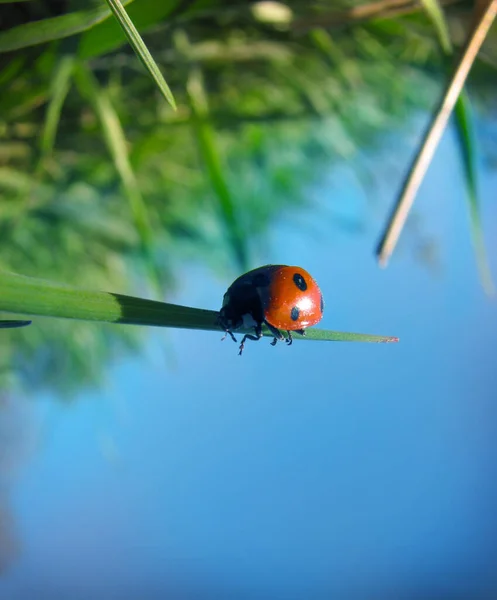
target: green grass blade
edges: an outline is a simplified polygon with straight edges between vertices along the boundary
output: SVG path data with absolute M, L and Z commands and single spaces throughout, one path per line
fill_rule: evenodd
M 22 70 L 26 63 L 26 57 L 17 55 L 9 61 L 6 65 L 0 72 L 0 86 L 5 86 L 13 80 Z
M 470 113 L 470 105 L 464 89 L 459 97 L 454 110 L 457 126 L 457 132 L 466 181 L 471 233 L 480 279 L 485 292 L 489 295 L 495 294 L 495 287 L 491 273 L 484 241 L 478 194 L 478 186 L 476 160 L 476 152 L 474 146 L 474 135 L 473 120 Z
M 89 101 L 93 107 L 101 126 L 105 141 L 112 158 L 128 200 L 133 218 L 144 247 L 149 247 L 152 237 L 147 208 L 142 196 L 133 170 L 130 163 L 125 135 L 117 113 L 111 103 L 107 94 L 101 87 L 91 72 L 83 64 L 78 64 L 75 71 L 75 79 L 80 91 Z
M 395 343 L 399 342 L 399 338 L 394 336 L 386 336 L 366 334 L 334 331 L 314 328 L 310 328 L 306 330 L 306 335 L 302 336 L 294 332 L 292 334 L 294 340 L 330 341 L 341 342 L 355 342 L 378 343 Z M 269 332 L 265 332 L 265 335 L 269 336 L 273 335 Z
M 126 12 L 120 0 L 106 0 L 106 1 L 123 30 L 132 48 L 147 70 L 163 95 L 163 96 L 176 111 L 176 104 L 172 93 L 169 87 L 161 73 L 158 66 L 152 56 L 136 28 Z
M 40 141 L 41 157 L 40 164 L 52 153 L 54 145 L 63 105 L 69 90 L 75 62 L 73 56 L 63 56 L 56 67 L 51 84 L 49 104 L 48 104 L 43 132 Z
M 213 189 L 218 199 L 220 211 L 231 247 L 236 259 L 237 263 L 241 270 L 246 270 L 248 262 L 246 242 L 237 217 L 234 202 L 224 175 L 220 157 L 216 146 L 214 129 L 208 119 L 209 115 L 208 103 L 203 86 L 200 70 L 196 69 L 191 72 L 187 85 L 187 90 L 194 118 L 192 121 L 200 152 Z
M 112 16 L 110 10 L 104 5 L 90 10 L 74 12 L 63 15 L 22 24 L 0 33 L 0 53 L 12 51 L 68 37 L 82 32 Z M 124 5 L 134 0 L 124 0 Z
M 449 55 L 451 54 L 453 49 L 448 27 L 442 8 L 438 1 L 439 0 L 421 0 L 422 4 L 432 23 L 436 31 L 440 45 L 445 53 Z
M 31 324 L 32 321 L 28 320 L 27 321 L 19 320 L 0 320 L 0 329 L 6 329 L 23 327 Z
M 77 55 L 83 59 L 89 59 L 115 50 L 127 43 L 126 35 L 116 19 L 108 19 L 80 35 L 80 38 Z M 182 0 L 143 0 L 129 4 L 127 8 L 127 14 L 138 31 L 142 31 L 166 20 L 181 7 Z
M 42 280 L 0 271 L 0 311 L 21 314 L 44 316 L 102 322 L 214 331 L 221 332 L 217 322 L 218 312 L 137 298 L 105 292 L 86 291 Z M 397 342 L 398 338 L 392 337 L 321 330 L 312 328 L 307 330 L 305 337 L 297 334 L 293 338 L 304 340 L 374 342 Z M 263 335 L 272 336 L 266 329 Z
M 104 138 L 121 181 L 130 209 L 133 220 L 140 239 L 142 251 L 150 282 L 157 292 L 161 287 L 161 279 L 160 272 L 153 257 L 153 242 L 154 238 L 148 210 L 130 162 L 125 135 L 119 117 L 110 100 L 107 93 L 100 87 L 97 80 L 88 68 L 81 64 L 77 64 L 75 68 L 75 80 L 81 93 L 87 97 L 93 107 L 101 126 Z

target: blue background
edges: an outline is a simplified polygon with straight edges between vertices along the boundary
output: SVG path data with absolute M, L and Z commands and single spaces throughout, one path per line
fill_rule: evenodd
M 495 597 L 497 537 L 497 373 L 495 367 L 497 308 L 479 286 L 471 240 L 465 192 L 457 150 L 450 135 L 446 136 L 417 199 L 418 222 L 436 241 L 436 261 L 427 266 L 415 258 L 416 236 L 409 227 L 388 270 L 379 270 L 371 252 L 403 173 L 390 174 L 376 192 L 378 202 L 372 203 L 346 170 L 334 174 L 333 185 L 308 191 L 319 198 L 319 208 L 312 215 L 288 214 L 275 227 L 270 251 L 258 261 L 302 265 L 318 280 L 326 300 L 323 328 L 400 336 L 400 343 L 385 345 L 309 342 L 271 348 L 268 339 L 247 345 L 243 358 L 237 356 L 237 346 L 217 333 L 151 330 L 144 354 L 113 367 L 103 390 L 82 393 L 68 406 L 43 396 L 12 407 L 24 457 L 2 485 L 14 515 L 19 553 L 0 581 L 0 597 L 12 600 L 34 598 L 206 598 L 462 598 Z M 183 267 L 181 285 L 171 301 L 218 310 L 224 291 L 238 273 L 225 280 L 196 264 Z M 497 175 L 480 165 L 483 219 L 493 271 L 497 276 L 496 203 Z M 359 232 L 352 234 L 334 225 L 336 199 L 350 210 L 346 217 Z

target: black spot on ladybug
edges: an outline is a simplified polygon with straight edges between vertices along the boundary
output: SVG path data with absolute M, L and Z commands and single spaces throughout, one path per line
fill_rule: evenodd
M 324 300 L 322 295 L 321 297 L 320 304 L 320 308 L 322 314 L 324 311 Z
M 270 282 L 270 279 L 268 275 L 264 273 L 258 273 L 258 274 L 254 276 L 252 280 L 252 284 L 256 287 L 265 287 L 269 286 Z
M 297 321 L 298 320 L 300 315 L 300 311 L 298 307 L 294 306 L 291 311 L 291 318 L 293 321 Z
M 302 291 L 306 291 L 308 286 L 305 280 L 301 274 L 297 273 L 295 273 L 293 277 L 293 280 L 296 286 Z

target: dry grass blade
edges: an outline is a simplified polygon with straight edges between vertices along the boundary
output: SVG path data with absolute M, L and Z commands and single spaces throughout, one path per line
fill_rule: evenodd
M 361 4 L 342 10 L 325 11 L 315 16 L 306 16 L 294 20 L 291 25 L 293 31 L 299 34 L 303 34 L 320 27 L 325 28 L 335 28 L 342 27 L 376 19 L 381 19 L 390 18 L 404 14 L 408 14 L 422 10 L 422 4 L 412 0 L 380 0 L 374 2 Z M 460 3 L 463 0 L 439 0 L 440 5 L 448 5 Z
M 400 196 L 378 248 L 377 253 L 380 265 L 385 266 L 394 250 L 408 216 L 418 190 L 424 177 L 466 80 L 468 73 L 495 18 L 497 11 L 497 0 L 491 0 L 483 11 L 468 39 L 462 56 L 448 85 L 439 109 L 426 134 L 419 152 L 412 165 Z
M 467 196 L 470 218 L 470 224 L 477 266 L 483 288 L 488 295 L 495 294 L 495 289 L 489 265 L 484 241 L 483 232 L 479 207 L 478 188 L 477 158 L 474 140 L 474 130 L 471 103 L 469 97 L 463 88 L 459 96 L 454 109 L 454 119 L 460 153 L 465 176 L 465 181 L 467 189 Z M 447 22 L 441 7 L 439 0 L 421 0 L 436 30 L 440 45 L 444 53 L 448 56 L 454 54 Z M 476 22 L 480 11 L 486 7 L 486 0 L 474 9 Z

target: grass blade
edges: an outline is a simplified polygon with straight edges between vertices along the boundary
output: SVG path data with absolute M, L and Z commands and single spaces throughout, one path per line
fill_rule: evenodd
M 455 114 L 458 125 L 457 129 L 466 177 L 471 233 L 481 283 L 486 293 L 492 296 L 495 292 L 495 287 L 489 265 L 484 239 L 479 205 L 476 160 L 476 153 L 474 149 L 474 136 L 473 123 L 469 110 L 469 102 L 466 102 L 466 95 L 463 90 L 455 106 Z
M 200 152 L 202 157 L 213 189 L 219 201 L 220 213 L 223 219 L 230 244 L 240 270 L 247 270 L 248 261 L 246 242 L 236 214 L 236 208 L 224 175 L 220 157 L 215 142 L 215 132 L 208 118 L 209 112 L 207 100 L 203 86 L 201 74 L 198 69 L 193 69 L 187 82 L 187 90 L 194 118 L 192 120 Z
M 397 202 L 377 250 L 378 259 L 381 265 L 386 265 L 395 247 L 404 226 L 418 190 L 459 97 L 470 69 L 497 13 L 497 0 L 491 0 L 486 7 L 469 37 L 462 55 L 450 80 L 439 108 L 425 135 L 419 151 L 409 171 L 400 196 Z
M 132 215 L 143 245 L 147 247 L 151 243 L 152 237 L 147 208 L 142 196 L 133 170 L 130 163 L 125 135 L 117 113 L 113 107 L 107 94 L 99 85 L 92 73 L 83 64 L 78 64 L 75 72 L 76 80 L 79 90 L 89 101 L 93 107 L 101 126 L 106 144 L 111 155 L 129 203 Z
M 378 343 L 395 343 L 399 342 L 399 338 L 394 336 L 384 336 L 368 334 L 355 333 L 326 330 L 314 328 L 310 328 L 306 330 L 306 335 L 302 336 L 294 332 L 292 335 L 294 340 L 330 341 L 341 342 L 355 342 Z M 271 336 L 271 332 L 265 332 L 265 335 Z
M 41 151 L 40 164 L 44 162 L 53 151 L 56 135 L 63 105 L 69 90 L 75 62 L 73 56 L 64 56 L 57 65 L 55 71 L 51 84 L 49 105 L 48 104 L 43 132 L 40 141 L 40 147 Z
M 123 30 L 132 48 L 147 70 L 163 95 L 163 96 L 176 111 L 176 104 L 172 93 L 169 87 L 161 73 L 157 64 L 151 55 L 148 49 L 136 28 L 126 12 L 120 0 L 106 0 L 106 1 Z
M 496 291 L 492 278 L 484 242 L 479 206 L 478 191 L 478 183 L 476 163 L 476 153 L 474 141 L 474 131 L 471 113 L 471 104 L 469 98 L 463 88 L 458 98 L 454 110 L 455 123 L 464 170 L 471 225 L 471 232 L 477 265 L 481 283 L 486 293 L 490 295 Z M 441 48 L 446 55 L 454 53 L 447 24 L 441 7 L 438 0 L 422 0 L 425 9 L 429 16 L 436 31 Z
M 11 59 L 0 72 L 0 86 L 5 86 L 8 84 L 19 74 L 26 63 L 26 58 L 18 55 Z
M 0 53 L 12 51 L 68 37 L 82 32 L 105 20 L 111 16 L 111 11 L 105 5 L 85 11 L 79 11 L 59 16 L 26 23 L 0 33 Z M 134 0 L 124 0 L 124 5 Z
M 448 28 L 443 11 L 438 1 L 439 0 L 421 0 L 422 4 L 432 23 L 435 29 L 441 46 L 445 54 L 449 55 L 452 54 L 453 49 Z
M 82 34 L 79 41 L 77 56 L 83 59 L 93 58 L 114 51 L 128 42 L 126 36 L 116 19 L 108 19 Z M 141 0 L 127 6 L 127 14 L 139 32 L 152 27 L 169 19 L 182 10 L 183 0 L 178 0 Z
M 105 292 L 86 291 L 42 280 L 0 271 L 0 311 L 22 314 L 54 317 L 121 324 L 155 326 L 221 332 L 217 322 L 218 312 L 143 299 Z M 307 330 L 306 337 L 295 334 L 294 339 L 328 341 L 377 342 L 397 342 L 398 338 L 392 337 L 321 330 L 312 328 Z M 263 335 L 272 336 L 266 329 Z
M 151 283 L 158 292 L 161 287 L 161 277 L 153 256 L 153 235 L 148 210 L 129 159 L 126 137 L 118 115 L 107 94 L 99 85 L 91 71 L 82 64 L 77 64 L 75 71 L 75 80 L 81 93 L 88 98 L 99 120 L 108 149 L 120 178 L 123 189 L 127 198 L 133 220 L 141 242 L 141 248 Z

